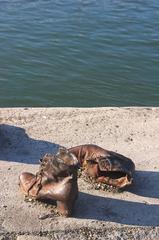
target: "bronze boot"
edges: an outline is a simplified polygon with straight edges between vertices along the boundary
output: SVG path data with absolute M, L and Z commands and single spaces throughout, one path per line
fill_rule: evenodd
M 62 148 L 57 155 L 46 154 L 41 161 L 39 172 L 35 175 L 31 173 L 25 172 L 22 173 L 19 178 L 20 184 L 20 188 L 24 195 L 31 199 L 42 200 L 57 200 L 57 208 L 60 214 L 67 217 L 71 216 L 74 205 L 78 195 L 77 174 L 77 166 L 78 161 L 74 155 L 69 153 L 67 154 L 68 150 L 66 150 L 64 155 L 64 148 Z M 60 151 L 63 153 L 60 155 Z

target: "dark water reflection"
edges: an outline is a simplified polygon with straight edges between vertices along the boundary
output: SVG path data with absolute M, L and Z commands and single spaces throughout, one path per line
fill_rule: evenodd
M 5 0 L 0 2 L 0 44 L 1 48 L 0 55 L 0 106 L 116 106 L 141 105 L 159 106 L 159 33 L 158 29 L 159 17 L 159 2 L 156 0 L 143 1 L 119 0 L 78 0 L 54 1 L 48 0 L 44 1 L 40 0 L 31 1 L 21 0 L 15 0 L 9 1 Z

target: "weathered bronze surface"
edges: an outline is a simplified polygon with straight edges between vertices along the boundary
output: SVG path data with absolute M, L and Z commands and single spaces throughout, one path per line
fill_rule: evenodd
M 132 160 L 120 154 L 110 151 L 104 149 L 98 146 L 89 144 L 87 145 L 82 145 L 74 147 L 67 149 L 63 147 L 59 148 L 58 153 L 54 155 L 52 154 L 45 154 L 43 158 L 40 160 L 40 164 L 39 171 L 35 175 L 31 173 L 27 172 L 23 172 L 19 177 L 20 183 L 20 188 L 24 195 L 32 199 L 41 200 L 57 200 L 57 208 L 60 214 L 64 216 L 70 216 L 72 213 L 73 207 L 78 195 L 77 174 L 77 170 L 79 166 L 85 173 L 87 177 L 88 176 L 94 178 L 97 183 L 100 183 L 113 186 L 117 188 L 123 188 L 128 185 L 132 184 L 133 178 L 133 174 L 135 170 L 135 166 Z
M 72 213 L 73 207 L 78 195 L 77 174 L 78 159 L 71 153 L 70 154 L 66 148 L 60 148 L 58 153 L 55 155 L 50 154 L 46 154 L 40 161 L 40 166 L 39 170 L 35 175 L 31 173 L 27 172 L 22 173 L 19 178 L 20 184 L 20 188 L 24 195 L 32 199 L 41 200 L 57 200 L 57 208 L 60 214 L 64 216 L 70 216 Z
M 86 145 L 82 145 L 70 148 L 69 151 L 70 153 L 74 154 L 77 158 L 81 167 L 84 171 L 87 176 L 93 177 L 96 181 L 97 182 L 102 183 L 113 186 L 118 188 L 122 188 L 131 184 L 132 184 L 133 180 L 133 174 L 135 170 L 135 166 L 132 160 L 118 153 L 106 150 L 96 145 L 88 144 Z

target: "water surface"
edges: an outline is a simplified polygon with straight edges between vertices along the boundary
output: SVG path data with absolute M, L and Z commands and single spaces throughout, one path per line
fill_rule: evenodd
M 76 106 L 80 107 L 99 106 L 128 106 L 133 105 L 146 106 L 159 106 L 159 0 L 97 0 L 11 0 L 0 0 L 0 107 L 23 106 Z

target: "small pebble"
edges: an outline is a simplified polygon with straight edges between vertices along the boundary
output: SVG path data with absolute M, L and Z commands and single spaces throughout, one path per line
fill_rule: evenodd
M 2 205 L 3 208 L 7 208 L 7 205 Z

